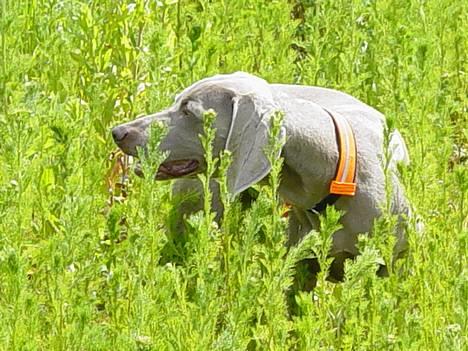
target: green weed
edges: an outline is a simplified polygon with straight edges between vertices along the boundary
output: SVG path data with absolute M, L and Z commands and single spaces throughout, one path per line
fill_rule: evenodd
M 281 1 L 135 0 L 1 0 L 0 5 L 0 267 L 0 350 L 465 350 L 467 330 L 467 128 L 466 94 L 467 4 L 463 1 L 352 0 Z M 102 212 L 109 194 L 104 182 L 108 170 L 105 161 L 114 146 L 109 133 L 111 126 L 169 106 L 176 92 L 203 77 L 242 69 L 274 82 L 318 85 L 343 90 L 382 111 L 403 134 L 410 150 L 412 164 L 400 172 L 416 216 L 425 224 L 421 233 L 412 222 L 408 230 L 410 248 L 407 257 L 397 262 L 384 280 L 374 275 L 379 262 L 390 260 L 392 243 L 385 239 L 396 221 L 387 215 L 376 226 L 375 236 L 360 241 L 362 256 L 347 264 L 344 283 L 333 284 L 320 272 L 314 292 L 296 291 L 293 284 L 296 263 L 314 252 L 324 268 L 330 263 L 326 255 L 339 215 L 331 209 L 322 219 L 321 231 L 314 232 L 296 248 L 288 250 L 285 245 L 286 220 L 282 217 L 277 191 L 281 161 L 275 161 L 269 184 L 261 186 L 258 199 L 246 210 L 227 193 L 226 179 L 219 179 L 225 209 L 220 228 L 213 222 L 208 185 L 216 166 L 226 170 L 230 156 L 226 153 L 217 160 L 210 157 L 212 114 L 208 114 L 202 142 L 208 157 L 208 170 L 201 177 L 204 187 L 204 210 L 185 219 L 185 235 L 177 231 L 175 219 L 180 201 L 170 192 L 170 182 L 153 182 L 152 177 L 130 177 L 127 199 Z M 148 158 L 142 162 L 146 174 L 152 174 L 163 157 L 150 149 Z M 295 314 L 291 314 L 287 299 L 295 300 Z

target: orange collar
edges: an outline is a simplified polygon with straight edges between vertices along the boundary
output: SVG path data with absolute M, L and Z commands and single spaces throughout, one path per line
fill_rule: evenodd
M 335 177 L 331 182 L 328 195 L 313 207 L 306 211 L 316 214 L 320 214 L 329 206 L 333 205 L 342 195 L 349 196 L 354 196 L 356 192 L 356 166 L 357 158 L 356 143 L 353 131 L 347 120 L 341 115 L 335 112 L 333 114 L 328 110 L 323 108 L 331 117 L 335 127 L 336 138 L 338 143 L 339 159 Z M 291 206 L 292 205 L 286 204 L 286 210 L 282 217 L 287 217 Z
M 329 206 L 333 205 L 342 195 L 350 196 L 354 196 L 356 191 L 356 185 L 355 181 L 356 171 L 356 163 L 357 157 L 355 137 L 351 127 L 345 118 L 336 112 L 332 113 L 324 108 L 324 109 L 331 117 L 335 126 L 335 131 L 338 145 L 339 157 L 337 169 L 335 177 L 331 182 L 328 195 L 313 207 L 307 210 L 308 211 L 315 214 L 320 214 Z
M 354 196 L 356 191 L 356 184 L 355 180 L 356 174 L 356 165 L 357 157 L 355 137 L 352 129 L 347 120 L 340 114 L 336 112 L 332 113 L 328 110 L 324 108 L 324 109 L 331 117 L 335 126 L 336 135 L 338 144 L 339 158 L 337 169 L 335 177 L 331 182 L 329 190 L 330 194 L 352 196 Z

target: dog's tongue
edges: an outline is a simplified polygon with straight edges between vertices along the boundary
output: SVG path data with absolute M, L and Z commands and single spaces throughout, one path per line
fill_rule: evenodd
M 161 164 L 156 175 L 156 179 L 160 180 L 179 177 L 189 174 L 193 172 L 198 168 L 199 162 L 195 160 L 190 159 L 188 160 L 184 160 L 168 161 Z

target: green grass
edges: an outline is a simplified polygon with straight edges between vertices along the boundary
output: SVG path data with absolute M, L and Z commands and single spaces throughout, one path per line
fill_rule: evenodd
M 1 0 L 0 13 L 0 350 L 464 350 L 467 342 L 467 128 L 467 6 L 465 1 L 350 0 L 158 1 Z M 330 233 L 335 229 L 338 214 L 330 211 L 321 228 L 299 247 L 288 252 L 284 246 L 285 220 L 280 218 L 275 187 L 279 178 L 275 174 L 251 209 L 243 211 L 225 195 L 228 209 L 223 228 L 217 227 L 206 209 L 187 220 L 185 235 L 175 231 L 178 199 L 172 198 L 169 183 L 156 183 L 133 176 L 127 200 L 107 208 L 108 193 L 105 184 L 108 154 L 114 148 L 109 131 L 113 125 L 165 107 L 182 88 L 203 77 L 242 69 L 276 82 L 318 85 L 344 90 L 382 111 L 405 136 L 413 162 L 402 174 L 408 197 L 426 227 L 422 234 L 409 230 L 411 249 L 406 259 L 400 260 L 388 279 L 374 277 L 375 260 L 385 256 L 390 218 L 385 218 L 377 225 L 375 238 L 362 241 L 362 255 L 347 267 L 346 280 L 334 285 L 320 275 L 314 293 L 295 291 L 292 280 L 294 263 L 313 249 L 325 265 Z M 288 299 L 297 301 L 295 315 L 288 313 Z

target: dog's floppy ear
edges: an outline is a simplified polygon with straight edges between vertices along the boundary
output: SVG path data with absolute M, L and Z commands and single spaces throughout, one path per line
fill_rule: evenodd
M 265 154 L 265 148 L 268 146 L 271 117 L 275 110 L 273 104 L 265 102 L 250 95 L 237 95 L 233 97 L 232 119 L 226 142 L 226 149 L 232 152 L 232 161 L 227 173 L 227 182 L 229 190 L 234 195 L 241 192 L 266 176 L 271 171 L 271 165 Z M 284 129 L 281 127 L 280 138 L 284 137 Z

